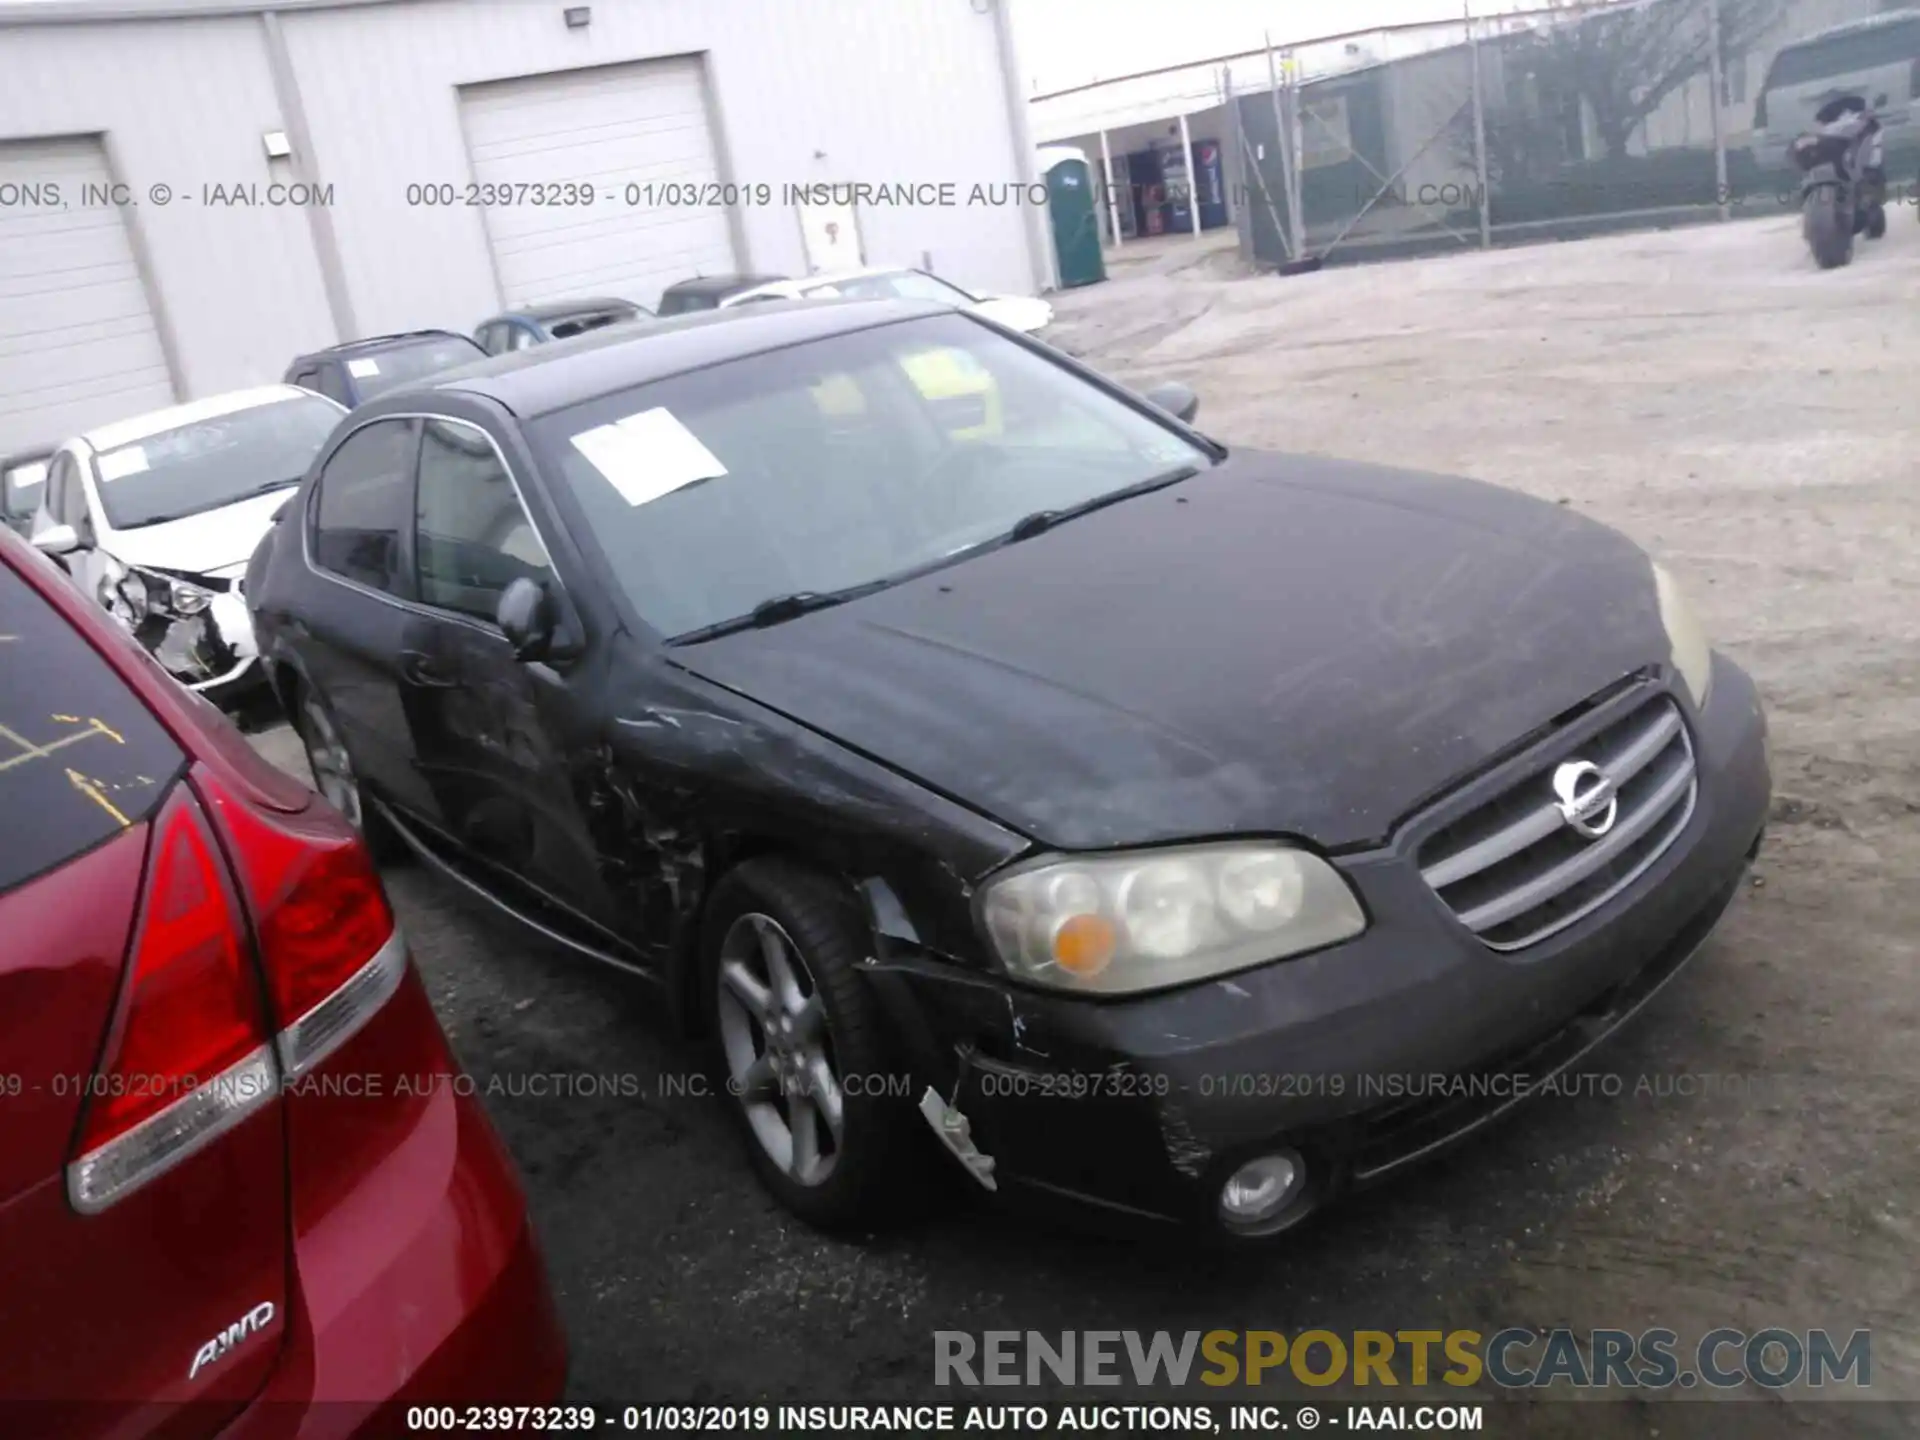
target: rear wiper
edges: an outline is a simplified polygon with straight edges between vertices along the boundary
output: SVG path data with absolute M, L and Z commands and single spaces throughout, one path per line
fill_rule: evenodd
M 1016 521 L 1000 539 L 1000 543 L 1013 543 L 1033 537 L 1068 521 L 1119 502 L 1190 479 L 1199 473 L 1199 466 L 1184 465 L 1114 491 L 1103 493 L 1073 506 L 1033 512 Z
M 674 636 L 669 643 L 674 645 L 693 644 L 746 630 L 767 628 L 812 612 L 848 602 L 897 582 L 897 576 L 885 578 L 829 592 L 804 591 L 773 597 L 758 603 L 747 613 Z

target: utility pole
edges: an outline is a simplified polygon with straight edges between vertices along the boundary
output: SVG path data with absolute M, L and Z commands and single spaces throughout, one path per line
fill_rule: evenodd
M 1724 79 L 1722 49 L 1722 35 L 1718 0 L 1705 0 L 1709 31 L 1709 63 L 1710 109 L 1715 160 L 1716 192 L 1718 218 L 1723 222 L 1731 219 L 1726 148 L 1722 110 Z

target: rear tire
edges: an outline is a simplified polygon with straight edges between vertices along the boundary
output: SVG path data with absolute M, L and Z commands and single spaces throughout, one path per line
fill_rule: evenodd
M 858 967 L 868 948 L 861 919 L 842 889 L 825 876 L 784 859 L 764 858 L 745 862 L 718 881 L 709 900 L 702 933 L 702 982 L 707 1021 L 734 1115 L 761 1183 L 789 1210 L 817 1228 L 843 1230 L 901 1218 L 917 1114 L 903 1068 L 891 1060 L 879 1007 Z
M 1821 269 L 1833 269 L 1846 265 L 1853 256 L 1853 236 L 1850 218 L 1842 213 L 1839 186 L 1821 185 L 1809 191 L 1803 201 L 1803 232 L 1810 250 Z
M 364 799 L 331 708 L 317 689 L 303 682 L 295 682 L 292 698 L 291 724 L 302 743 L 315 787 L 348 821 L 360 835 L 377 866 L 392 866 L 409 858 L 412 852 L 377 809 Z

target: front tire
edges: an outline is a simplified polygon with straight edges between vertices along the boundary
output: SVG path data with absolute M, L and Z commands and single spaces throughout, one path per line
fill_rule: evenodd
M 1846 265 L 1852 257 L 1853 237 L 1851 220 L 1843 211 L 1839 186 L 1822 184 L 1808 191 L 1803 201 L 1803 231 L 1809 248 L 1821 269 L 1833 269 Z
M 341 813 L 361 836 L 377 866 L 393 865 L 411 856 L 407 846 L 364 797 L 332 711 L 318 690 L 303 682 L 297 686 L 290 720 L 302 744 L 316 789 Z
M 857 967 L 867 950 L 862 923 L 845 891 L 824 876 L 791 862 L 770 858 L 747 861 L 724 877 L 711 894 L 703 929 L 703 976 L 707 1017 L 729 1093 L 728 1105 L 743 1132 L 752 1164 L 764 1185 L 794 1214 L 821 1229 L 840 1230 L 873 1222 L 899 1193 L 914 1111 L 904 1072 L 890 1062 L 878 1007 Z
M 1865 232 L 1869 239 L 1877 240 L 1883 238 L 1887 232 L 1888 220 L 1884 205 L 1874 204 L 1867 212 Z

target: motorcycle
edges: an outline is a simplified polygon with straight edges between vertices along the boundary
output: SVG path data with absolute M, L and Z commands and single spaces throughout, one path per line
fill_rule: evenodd
M 1847 94 L 1829 101 L 1814 115 L 1814 128 L 1796 138 L 1788 154 L 1804 175 L 1800 193 L 1804 237 L 1819 266 L 1826 270 L 1847 264 L 1853 256 L 1855 237 L 1882 238 L 1887 226 L 1883 126 L 1863 97 Z

